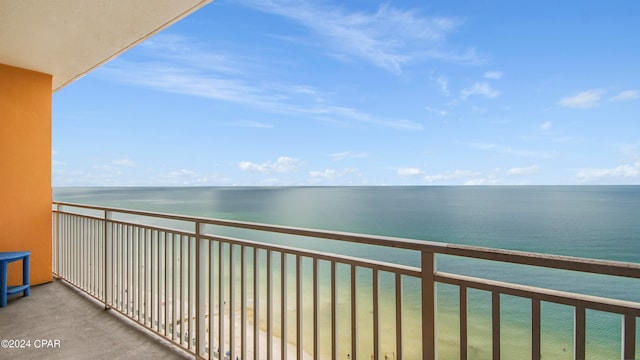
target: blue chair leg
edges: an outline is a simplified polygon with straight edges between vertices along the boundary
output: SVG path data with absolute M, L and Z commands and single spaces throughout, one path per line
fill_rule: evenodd
M 27 255 L 27 256 L 23 258 L 23 285 L 30 285 L 30 255 Z M 25 296 L 29 296 L 30 294 L 30 286 L 26 286 L 28 287 L 23 291 L 23 295 Z
M 0 261 L 0 307 L 6 307 L 7 305 L 7 262 L 3 261 Z

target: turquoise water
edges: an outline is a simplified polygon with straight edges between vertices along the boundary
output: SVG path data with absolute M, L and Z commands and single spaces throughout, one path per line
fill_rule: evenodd
M 322 187 L 134 188 L 54 188 L 54 200 L 171 213 L 402 237 L 453 243 L 640 263 L 640 186 L 500 186 L 496 187 Z M 588 276 L 541 269 L 516 269 L 512 266 L 439 256 L 437 269 L 471 275 L 481 274 L 491 278 L 635 301 L 640 301 L 637 285 L 627 280 L 606 280 L 600 276 Z M 552 348 L 542 350 L 549 358 L 571 358 L 573 322 L 571 309 L 551 304 L 543 304 L 543 337 Z M 620 317 L 598 313 L 588 313 L 588 350 L 592 359 L 620 358 Z M 502 340 L 509 352 L 503 351 L 503 358 L 520 358 L 529 351 L 527 347 L 530 310 L 525 300 L 503 298 L 503 308 L 507 331 L 503 331 Z M 490 326 L 490 302 L 488 293 L 473 290 L 469 294 L 470 343 L 469 358 L 489 358 L 491 353 L 482 352 Z M 457 288 L 442 285 L 438 287 L 439 321 L 454 334 L 457 327 Z M 406 253 L 370 250 L 366 255 L 373 258 L 417 265 L 417 257 Z M 439 343 L 442 349 L 455 348 L 456 339 L 444 331 Z M 362 249 L 348 247 L 336 248 L 332 246 L 331 251 L 362 254 Z M 443 349 L 440 358 L 456 358 Z M 328 245 L 308 244 L 322 251 Z M 410 300 L 412 294 L 409 290 L 405 295 Z M 381 285 L 390 280 L 381 278 Z

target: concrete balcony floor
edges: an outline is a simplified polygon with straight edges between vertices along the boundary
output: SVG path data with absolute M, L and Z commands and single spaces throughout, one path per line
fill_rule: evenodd
M 7 308 L 0 308 L 0 338 L 3 342 L 0 348 L 0 359 L 181 359 L 194 359 L 190 355 L 112 310 L 105 311 L 102 304 L 61 281 L 31 287 L 31 296 L 16 295 L 9 299 Z M 12 345 L 24 345 L 25 348 L 8 349 L 5 340 L 19 342 Z

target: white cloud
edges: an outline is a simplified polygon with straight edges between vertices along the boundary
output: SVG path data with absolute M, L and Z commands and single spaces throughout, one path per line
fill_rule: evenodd
M 430 112 L 433 113 L 437 114 L 439 116 L 443 117 L 448 115 L 448 111 L 444 110 L 441 110 L 433 108 L 427 106 L 425 109 Z
M 560 105 L 565 107 L 578 108 L 590 108 L 598 106 L 603 94 L 603 90 L 595 89 L 581 92 L 576 95 L 563 98 L 557 103 Z
M 318 91 L 308 86 L 281 84 L 276 84 L 271 81 L 257 81 L 254 73 L 243 76 L 234 72 L 214 71 L 205 67 L 198 67 L 191 62 L 177 62 L 172 58 L 166 59 L 164 53 L 159 52 L 153 62 L 132 62 L 118 58 L 97 71 L 115 81 L 142 86 L 166 92 L 201 97 L 219 101 L 235 103 L 261 109 L 270 113 L 288 114 L 316 119 L 331 119 L 338 122 L 358 122 L 403 130 L 419 130 L 423 128 L 421 124 L 410 120 L 381 118 L 351 107 L 335 105 L 318 101 Z M 157 62 L 164 58 L 166 62 Z
M 116 165 L 123 166 L 131 167 L 135 165 L 135 162 L 129 159 L 118 159 L 111 162 Z
M 234 123 L 235 125 L 243 127 L 256 128 L 273 128 L 274 126 L 270 124 L 260 122 L 251 120 L 241 120 Z
M 427 175 L 424 178 L 425 181 L 431 183 L 441 181 L 457 180 L 460 179 L 476 177 L 482 174 L 479 172 L 475 172 L 467 170 L 457 170 L 439 174 Z
M 199 174 L 193 171 L 185 169 L 181 169 L 179 170 L 171 171 L 161 175 L 160 177 L 164 183 L 172 185 L 202 185 L 204 180 Z
M 540 172 L 540 168 L 537 166 L 528 166 L 526 167 L 518 167 L 507 170 L 507 175 L 518 176 L 525 175 L 529 175 L 536 174 Z
M 640 98 L 640 91 L 638 90 L 626 90 L 620 92 L 611 98 L 610 100 L 615 101 L 626 101 L 635 100 Z
M 326 169 L 322 171 L 313 171 L 309 172 L 309 175 L 313 178 L 319 178 L 327 180 L 331 180 L 335 179 L 339 175 L 337 171 L 333 169 Z
M 482 76 L 485 78 L 489 79 L 498 80 L 502 78 L 504 74 L 503 72 L 497 71 L 489 71 L 491 72 L 487 72 Z
M 301 160 L 285 156 L 281 156 L 274 162 L 267 162 L 260 164 L 244 161 L 240 162 L 239 165 L 240 169 L 244 171 L 256 172 L 265 173 L 286 173 L 293 172 L 299 169 L 302 164 Z
M 330 184 L 335 183 L 336 180 L 340 180 L 341 183 L 364 184 L 367 181 L 362 178 L 362 175 L 358 169 L 352 168 L 347 168 L 340 170 L 330 169 L 318 170 L 309 172 L 309 183 L 314 184 L 323 184 L 321 183 Z
M 492 143 L 470 143 L 469 146 L 476 149 L 496 151 L 507 154 L 525 157 L 540 158 L 553 158 L 557 155 L 553 152 L 545 150 L 537 150 L 519 149 L 515 149 L 509 146 L 500 145 Z
M 500 92 L 492 88 L 490 84 L 485 82 L 477 82 L 469 87 L 462 90 L 461 95 L 462 99 L 465 99 L 470 96 L 475 95 L 480 95 L 486 98 L 494 98 L 500 95 Z
M 416 168 L 399 168 L 397 171 L 398 175 L 404 177 L 411 177 L 420 175 L 422 172 L 420 169 Z
M 448 85 L 448 78 L 444 76 L 439 76 L 436 81 L 437 81 L 443 94 L 444 94 L 449 97 L 450 93 Z
M 339 161 L 344 160 L 350 158 L 364 158 L 369 156 L 369 154 L 365 152 L 349 151 L 345 151 L 347 152 L 334 153 L 330 155 L 333 161 Z
M 578 169 L 576 173 L 576 179 L 583 181 L 592 181 L 607 178 L 640 178 L 640 161 L 637 161 L 633 164 L 625 164 L 612 168 L 588 168 Z
M 398 74 L 402 72 L 402 67 L 408 63 L 422 59 L 435 59 L 454 62 L 476 63 L 480 61 L 473 49 L 462 52 L 447 49 L 445 43 L 447 36 L 458 28 L 464 22 L 458 18 L 438 16 L 426 17 L 416 11 L 400 9 L 388 4 L 381 4 L 375 12 L 354 12 L 342 7 L 326 5 L 321 2 L 301 1 L 257 0 L 259 1 L 243 1 L 244 4 L 259 10 L 288 18 L 309 29 L 317 39 L 313 41 L 304 41 L 308 44 L 322 44 L 329 49 L 330 55 L 340 59 L 358 58 L 391 72 Z
M 552 127 L 552 122 L 550 121 L 546 121 L 540 125 L 540 129 L 544 131 L 547 131 L 551 129 Z
M 465 182 L 464 185 L 469 186 L 493 185 L 497 185 L 500 184 L 499 180 L 494 177 L 490 177 L 488 178 L 477 178 L 471 179 Z
M 630 158 L 635 159 L 640 159 L 640 142 L 636 143 L 630 143 L 616 145 L 619 152 Z

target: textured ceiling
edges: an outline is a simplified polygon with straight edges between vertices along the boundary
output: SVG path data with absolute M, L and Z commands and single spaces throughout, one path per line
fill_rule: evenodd
M 212 0 L 108 0 L 104 1 L 70 0 L 0 0 L 0 64 L 10 65 L 53 75 L 53 92 L 79 78 L 126 50 L 205 5 Z

